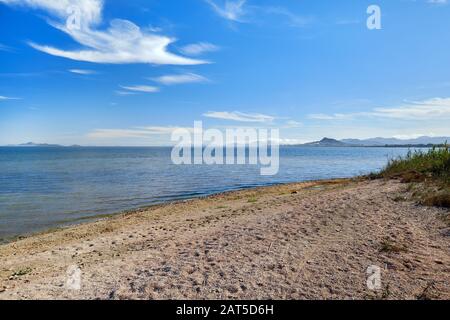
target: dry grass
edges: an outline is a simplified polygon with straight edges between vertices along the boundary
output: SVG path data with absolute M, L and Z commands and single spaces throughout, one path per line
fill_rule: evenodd
M 381 244 L 380 251 L 380 252 L 389 253 L 397 253 L 406 252 L 407 250 L 405 246 L 396 244 L 389 239 L 384 239 Z
M 411 151 L 404 157 L 390 160 L 386 168 L 380 173 L 384 177 L 399 177 L 405 180 L 405 182 L 422 182 L 429 178 L 439 180 L 443 183 L 450 184 L 450 148 L 447 146 L 439 148 L 433 148 L 426 152 L 420 151 Z
M 447 191 L 445 191 L 440 194 L 432 195 L 425 198 L 422 202 L 422 204 L 429 206 L 436 206 L 441 207 L 450 208 L 450 193 L 447 189 Z
M 408 191 L 413 191 L 413 197 L 421 204 L 428 206 L 433 206 L 450 208 L 450 148 L 447 146 L 439 148 L 433 148 L 426 152 L 421 151 L 409 152 L 406 156 L 391 160 L 383 171 L 377 175 L 373 174 L 368 178 L 379 177 L 390 179 L 398 179 L 403 183 L 409 183 Z

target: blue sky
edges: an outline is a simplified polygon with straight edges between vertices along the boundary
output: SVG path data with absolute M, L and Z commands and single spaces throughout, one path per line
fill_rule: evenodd
M 288 143 L 311 141 L 326 136 L 336 138 L 366 138 L 378 136 L 408 138 L 421 135 L 450 136 L 450 3 L 444 0 L 333 1 L 301 0 L 182 0 L 109 0 L 0 0 L 0 145 L 29 142 L 94 145 L 154 145 L 169 144 L 170 131 L 178 127 L 192 127 L 195 120 L 203 120 L 205 127 L 221 128 L 246 126 L 280 128 L 282 141 Z M 366 25 L 367 9 L 373 3 L 381 8 L 382 30 L 369 30 Z

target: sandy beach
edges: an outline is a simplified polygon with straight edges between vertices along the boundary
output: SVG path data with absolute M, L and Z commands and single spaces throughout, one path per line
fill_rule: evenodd
M 355 180 L 336 180 L 292 184 L 245 190 L 153 207 L 119 215 L 94 222 L 40 234 L 0 246 L 0 299 L 450 299 L 450 229 L 448 223 L 448 209 L 420 206 L 410 199 L 407 185 L 394 180 L 359 181 Z M 370 290 L 367 286 L 367 268 L 372 265 L 381 267 L 381 290 Z M 67 270 L 74 267 L 81 269 L 81 289 L 77 290 L 67 286 Z

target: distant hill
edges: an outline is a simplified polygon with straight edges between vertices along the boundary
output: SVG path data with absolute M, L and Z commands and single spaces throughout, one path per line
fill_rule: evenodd
M 303 146 L 320 147 L 342 147 L 349 146 L 349 144 L 339 141 L 335 139 L 327 138 L 323 138 L 322 140 L 314 142 L 303 144 Z
M 55 144 L 51 144 L 41 143 L 43 144 L 38 143 L 28 142 L 29 143 L 25 143 L 16 145 L 13 146 L 24 147 L 61 147 L 61 145 Z
M 303 144 L 299 146 L 314 147 L 357 147 L 355 146 L 368 147 L 384 146 L 395 147 L 407 147 L 411 146 L 424 147 L 429 147 L 433 145 L 441 145 L 446 143 L 446 142 L 450 143 L 450 137 L 430 137 L 425 136 L 414 139 L 409 139 L 385 138 L 357 139 L 348 139 L 338 140 L 330 138 L 324 138 L 321 140 Z
M 402 140 L 404 139 L 390 138 L 380 138 L 382 137 L 367 139 L 346 139 L 340 140 L 346 144 L 355 145 L 369 146 L 402 145 L 428 145 L 432 144 L 434 145 L 443 144 L 450 141 L 450 137 L 431 137 L 424 136 L 414 139 L 408 139 Z

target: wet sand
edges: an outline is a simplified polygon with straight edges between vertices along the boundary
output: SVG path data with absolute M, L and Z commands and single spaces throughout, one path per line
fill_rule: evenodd
M 416 205 L 409 197 L 407 186 L 396 181 L 371 181 L 336 180 L 292 184 L 246 190 L 148 208 L 89 223 L 32 236 L 0 247 L 0 299 L 295 299 L 450 299 L 450 229 L 448 223 L 449 210 Z M 381 267 L 381 290 L 370 290 L 367 286 L 367 268 L 372 265 Z M 69 268 L 79 268 L 81 272 L 80 291 L 67 284 Z

